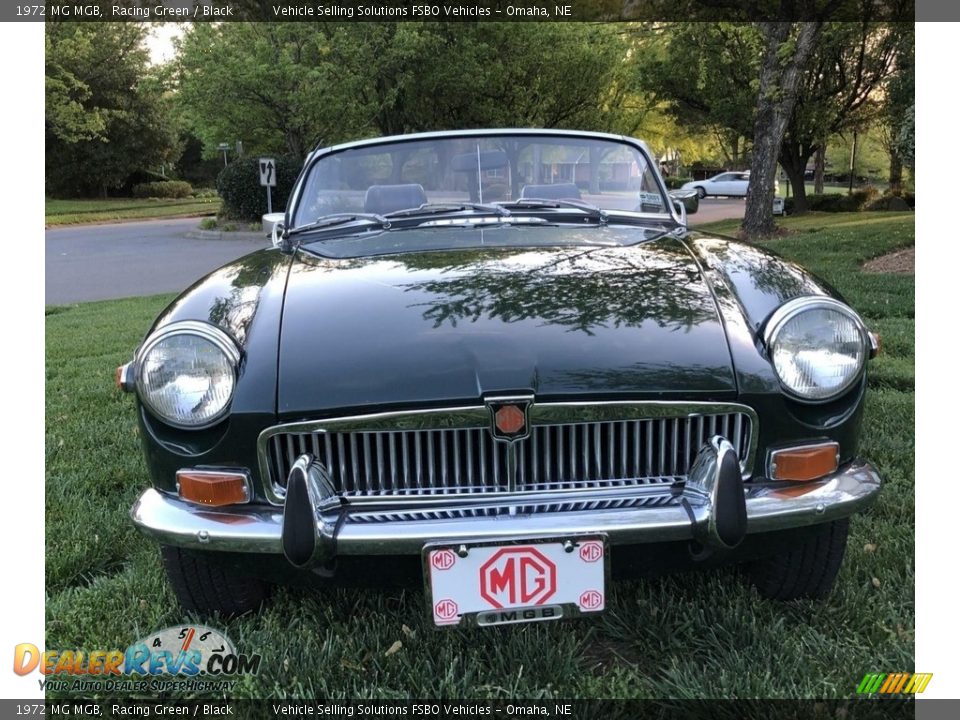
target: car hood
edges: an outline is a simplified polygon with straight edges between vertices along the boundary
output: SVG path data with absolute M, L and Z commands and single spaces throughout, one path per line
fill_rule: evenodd
M 642 237 L 636 229 L 550 228 L 556 241 L 551 247 L 483 247 L 480 231 L 457 230 L 460 249 L 331 260 L 300 250 L 290 269 L 280 330 L 277 410 L 284 419 L 353 412 L 380 407 L 439 406 L 478 401 L 485 396 L 510 393 L 531 393 L 541 400 L 581 399 L 585 396 L 614 399 L 730 399 L 737 391 L 725 334 L 712 293 L 686 247 L 672 236 L 628 246 L 625 242 Z M 406 246 L 416 245 L 414 236 L 404 236 Z M 576 243 L 579 234 L 594 246 Z

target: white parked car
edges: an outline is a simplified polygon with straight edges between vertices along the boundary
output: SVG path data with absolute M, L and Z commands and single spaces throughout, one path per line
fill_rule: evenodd
M 685 190 L 696 190 L 701 199 L 707 196 L 727 196 L 746 197 L 751 173 L 743 171 L 734 171 L 732 172 L 725 172 L 704 180 L 688 182 L 681 187 Z M 780 189 L 776 180 L 774 186 L 776 193 Z

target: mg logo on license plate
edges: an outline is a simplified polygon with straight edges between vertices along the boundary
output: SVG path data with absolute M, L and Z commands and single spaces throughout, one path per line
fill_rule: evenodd
M 579 552 L 580 558 L 586 562 L 595 562 L 603 557 L 604 553 L 603 546 L 600 542 L 590 541 L 582 544 Z
M 443 599 L 434 605 L 434 612 L 436 621 L 440 623 L 446 623 L 455 622 L 459 612 L 459 608 L 456 602 L 450 599 Z
M 556 575 L 556 565 L 535 547 L 529 546 L 501 548 L 480 567 L 480 594 L 494 609 L 520 605 L 541 605 L 556 593 L 557 588 Z
M 604 595 L 596 590 L 589 590 L 581 594 L 578 603 L 580 608 L 586 611 L 596 611 L 604 608 Z
M 431 565 L 438 570 L 446 570 L 452 568 L 456 561 L 456 555 L 450 550 L 442 550 L 431 553 Z
M 422 559 L 430 611 L 435 625 L 448 627 L 475 624 L 483 626 L 551 620 L 602 612 L 606 603 L 607 572 L 610 552 L 602 535 L 582 535 L 567 537 L 522 537 L 488 541 L 438 542 L 426 545 L 423 550 Z

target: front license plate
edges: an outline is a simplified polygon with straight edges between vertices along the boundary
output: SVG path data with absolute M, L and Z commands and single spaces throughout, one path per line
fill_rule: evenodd
M 605 536 L 578 536 L 567 538 L 542 538 L 486 543 L 434 543 L 424 547 L 423 556 L 433 619 L 437 626 L 454 626 L 466 621 L 480 625 L 543 621 L 602 611 L 605 607 L 605 590 L 609 554 Z

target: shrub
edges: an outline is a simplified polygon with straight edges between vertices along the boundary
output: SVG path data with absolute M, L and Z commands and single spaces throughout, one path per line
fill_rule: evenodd
M 193 192 L 192 186 L 187 181 L 176 181 L 167 180 L 163 181 L 147 182 L 134 185 L 132 189 L 132 195 L 136 198 L 187 198 L 191 196 Z
M 217 227 L 217 222 L 215 218 L 210 217 L 206 217 L 201 220 L 198 227 L 202 230 L 215 230 Z
M 213 198 L 217 197 L 217 192 L 215 188 L 195 188 L 192 194 L 194 198 Z
M 840 207 L 839 211 L 846 212 L 854 212 L 864 210 L 869 203 L 877 198 L 880 194 L 876 187 L 870 185 L 856 189 L 848 195 L 841 195 Z
M 857 212 L 866 209 L 868 205 L 879 196 L 878 190 L 871 185 L 856 189 L 850 194 L 810 194 L 806 196 L 808 210 L 820 212 Z M 791 196 L 785 200 L 785 210 L 789 215 L 795 212 L 795 198 Z
M 895 193 L 887 193 L 869 202 L 865 209 L 873 211 L 895 211 L 904 212 L 912 209 L 911 203 L 904 195 Z
M 685 183 L 694 181 L 692 177 L 665 177 L 664 180 L 668 190 L 680 189 Z
M 257 221 L 267 212 L 266 189 L 259 184 L 258 157 L 245 157 L 233 161 L 221 171 L 217 179 L 217 190 L 223 202 L 222 210 L 223 216 L 242 221 Z M 272 190 L 272 206 L 275 213 L 283 210 L 303 163 L 298 158 L 289 156 L 278 156 L 276 160 L 277 185 Z

